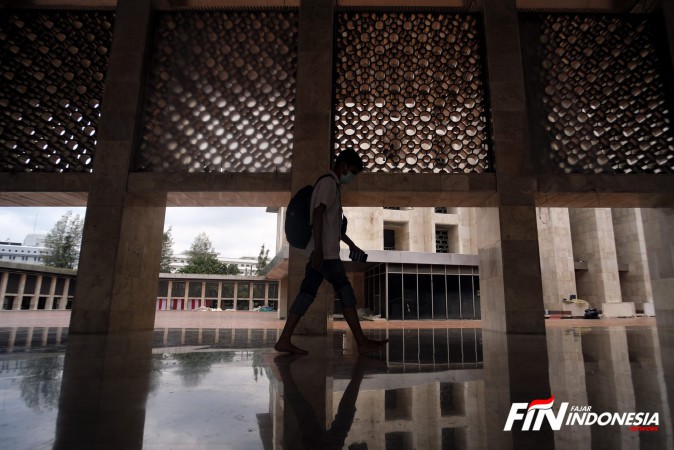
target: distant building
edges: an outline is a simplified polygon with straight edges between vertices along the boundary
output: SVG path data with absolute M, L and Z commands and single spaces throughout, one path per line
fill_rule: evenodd
M 42 265 L 44 256 L 48 253 L 48 249 L 44 245 L 45 235 L 31 234 L 25 238 L 23 243 L 7 241 L 0 241 L 0 261 L 37 265 Z
M 219 261 L 226 264 L 233 264 L 237 265 L 240 275 L 247 275 L 245 276 L 255 275 L 257 263 L 257 257 L 243 257 L 237 258 L 222 256 L 218 256 Z M 173 262 L 170 265 L 172 272 L 176 272 L 187 264 L 189 257 L 186 251 L 172 255 Z

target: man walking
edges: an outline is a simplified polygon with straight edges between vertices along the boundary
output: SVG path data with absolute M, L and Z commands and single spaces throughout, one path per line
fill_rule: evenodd
M 386 344 L 388 340 L 379 341 L 368 339 L 363 333 L 356 310 L 356 297 L 339 255 L 340 251 L 340 241 L 346 242 L 351 251 L 361 251 L 346 234 L 342 226 L 343 217 L 340 192 L 340 186 L 351 182 L 363 169 L 363 163 L 358 154 L 351 149 L 346 149 L 336 157 L 333 170 L 316 182 L 310 202 L 312 236 L 305 250 L 310 255 L 300 289 L 291 307 L 283 330 L 274 348 L 280 352 L 303 354 L 308 352 L 295 346 L 291 342 L 292 335 L 298 323 L 315 299 L 319 287 L 324 279 L 330 282 L 341 303 L 343 315 L 355 338 L 359 353 L 363 354 L 378 350 Z

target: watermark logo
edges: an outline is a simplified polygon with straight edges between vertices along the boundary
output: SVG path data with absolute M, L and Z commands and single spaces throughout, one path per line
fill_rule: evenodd
M 612 413 L 608 412 L 597 413 L 592 411 L 592 407 L 587 405 L 576 405 L 569 407 L 569 402 L 561 402 L 556 413 L 552 410 L 555 400 L 554 395 L 547 399 L 540 399 L 534 400 L 529 403 L 513 403 L 504 427 L 504 431 L 510 431 L 521 422 L 521 431 L 539 431 L 546 420 L 552 430 L 558 431 L 564 426 L 578 425 L 583 426 L 628 426 L 631 431 L 659 431 L 659 413 L 637 412 Z

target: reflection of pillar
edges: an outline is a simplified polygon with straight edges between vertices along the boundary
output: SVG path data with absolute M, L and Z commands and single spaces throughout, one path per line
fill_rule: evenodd
M 555 405 L 566 401 L 571 405 L 588 405 L 587 392 L 580 330 L 572 328 L 548 328 L 547 333 L 547 342 L 550 365 L 549 369 L 551 389 L 555 396 Z M 574 427 L 572 428 L 564 428 L 555 434 L 555 444 L 557 448 L 565 449 L 586 450 L 591 450 L 591 427 Z
M 146 399 L 149 391 L 152 357 L 153 330 L 142 332 L 84 336 L 76 334 L 69 335 L 65 357 L 56 425 L 55 450 L 69 450 L 75 448 L 102 448 L 139 449 L 143 447 Z
M 662 356 L 662 360 L 670 412 L 674 413 L 674 360 L 672 356 L 674 352 L 674 297 L 672 293 L 674 289 L 674 208 L 666 209 L 642 209 L 642 215 L 651 282 L 655 307 L 660 351 Z M 674 4 L 669 3 L 668 17 L 674 17 Z
M 463 395 L 463 405 L 466 421 L 466 450 L 478 450 L 487 448 L 486 436 L 484 432 L 485 428 L 485 415 L 486 400 L 484 396 L 484 381 L 473 381 L 462 383 L 461 388 Z
M 50 310 L 52 310 L 54 305 L 55 295 L 57 282 L 57 278 L 56 276 L 52 276 L 51 278 L 49 292 L 46 302 L 45 307 L 45 309 Z
M 498 194 L 489 207 L 479 208 L 477 212 L 479 265 L 482 315 L 485 385 L 485 398 L 490 399 L 492 406 L 485 412 L 486 420 L 487 448 L 495 449 L 551 448 L 555 443 L 551 430 L 529 433 L 516 426 L 509 434 L 502 431 L 512 403 L 549 398 L 550 394 L 544 312 L 535 202 L 537 179 L 529 138 L 528 117 L 516 0 L 490 0 L 482 2 L 484 25 L 483 29 L 490 98 L 494 160 L 499 162 L 496 166 L 496 187 Z M 540 149 L 540 143 L 533 143 Z
M 37 310 L 40 296 L 41 292 L 43 277 L 42 275 L 36 275 L 36 279 L 34 288 L 34 292 L 31 298 L 30 303 L 29 310 Z
M 582 349 L 584 360 L 588 404 L 596 413 L 609 412 L 635 412 L 635 392 L 631 374 L 625 327 L 608 327 L 597 332 L 584 334 L 582 338 Z M 629 430 L 629 427 L 593 427 L 591 435 L 592 448 L 629 449 L 638 448 L 638 434 Z
M 333 380 L 328 375 L 330 371 L 329 359 L 308 356 L 304 358 L 295 359 L 285 372 L 285 377 L 283 381 L 283 399 L 284 403 L 283 412 L 283 448 L 302 450 L 313 450 L 321 447 L 313 445 L 321 439 L 320 433 L 311 436 L 319 430 L 323 432 L 329 427 L 333 419 L 327 415 L 333 410 L 330 401 L 332 396 Z M 307 336 L 301 336 L 295 338 L 302 347 L 310 351 L 310 355 L 323 355 L 330 350 L 330 340 L 323 337 Z M 314 425 L 312 430 L 307 424 Z
M 667 397 L 664 379 L 663 367 L 657 329 L 650 327 L 636 327 L 629 330 L 627 336 L 628 349 L 635 394 L 635 411 L 640 412 L 658 412 L 662 425 L 666 417 L 670 417 L 669 405 L 663 400 Z M 670 426 L 661 426 L 658 432 L 639 433 L 640 449 L 659 449 L 672 448 L 672 441 L 673 433 Z
M 23 298 L 25 289 L 26 281 L 27 277 L 25 273 L 21 273 L 19 276 L 19 283 L 12 309 L 15 310 L 20 310 L 22 307 Z
M 42 330 L 42 334 L 41 345 L 42 347 L 46 347 L 48 342 L 49 328 L 50 327 L 44 327 Z
M 12 353 L 15 344 L 17 332 L 17 329 L 18 328 L 14 327 L 10 329 L 8 340 L 7 349 L 7 353 Z
M 32 342 L 34 331 L 34 327 L 28 327 L 26 333 L 25 348 L 28 352 L 32 346 Z
M 6 295 L 7 288 L 9 277 L 9 273 L 4 271 L 0 277 L 0 309 L 3 309 Z

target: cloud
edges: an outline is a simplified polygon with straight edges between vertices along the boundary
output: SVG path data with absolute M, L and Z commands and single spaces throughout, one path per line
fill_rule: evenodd
M 234 257 L 249 256 L 257 256 L 262 245 L 270 250 L 270 256 L 274 256 L 276 243 L 276 214 L 265 212 L 265 208 L 224 208 L 201 208 L 183 207 L 181 208 L 167 208 L 165 223 L 165 230 L 171 226 L 175 253 L 187 250 L 200 232 L 205 232 L 213 244 L 216 251 L 222 256 Z M 60 217 L 69 211 L 84 217 L 86 210 L 82 208 L 40 207 L 1 207 L 0 212 L 0 240 L 8 239 L 13 242 L 22 242 L 29 233 L 47 234 Z

